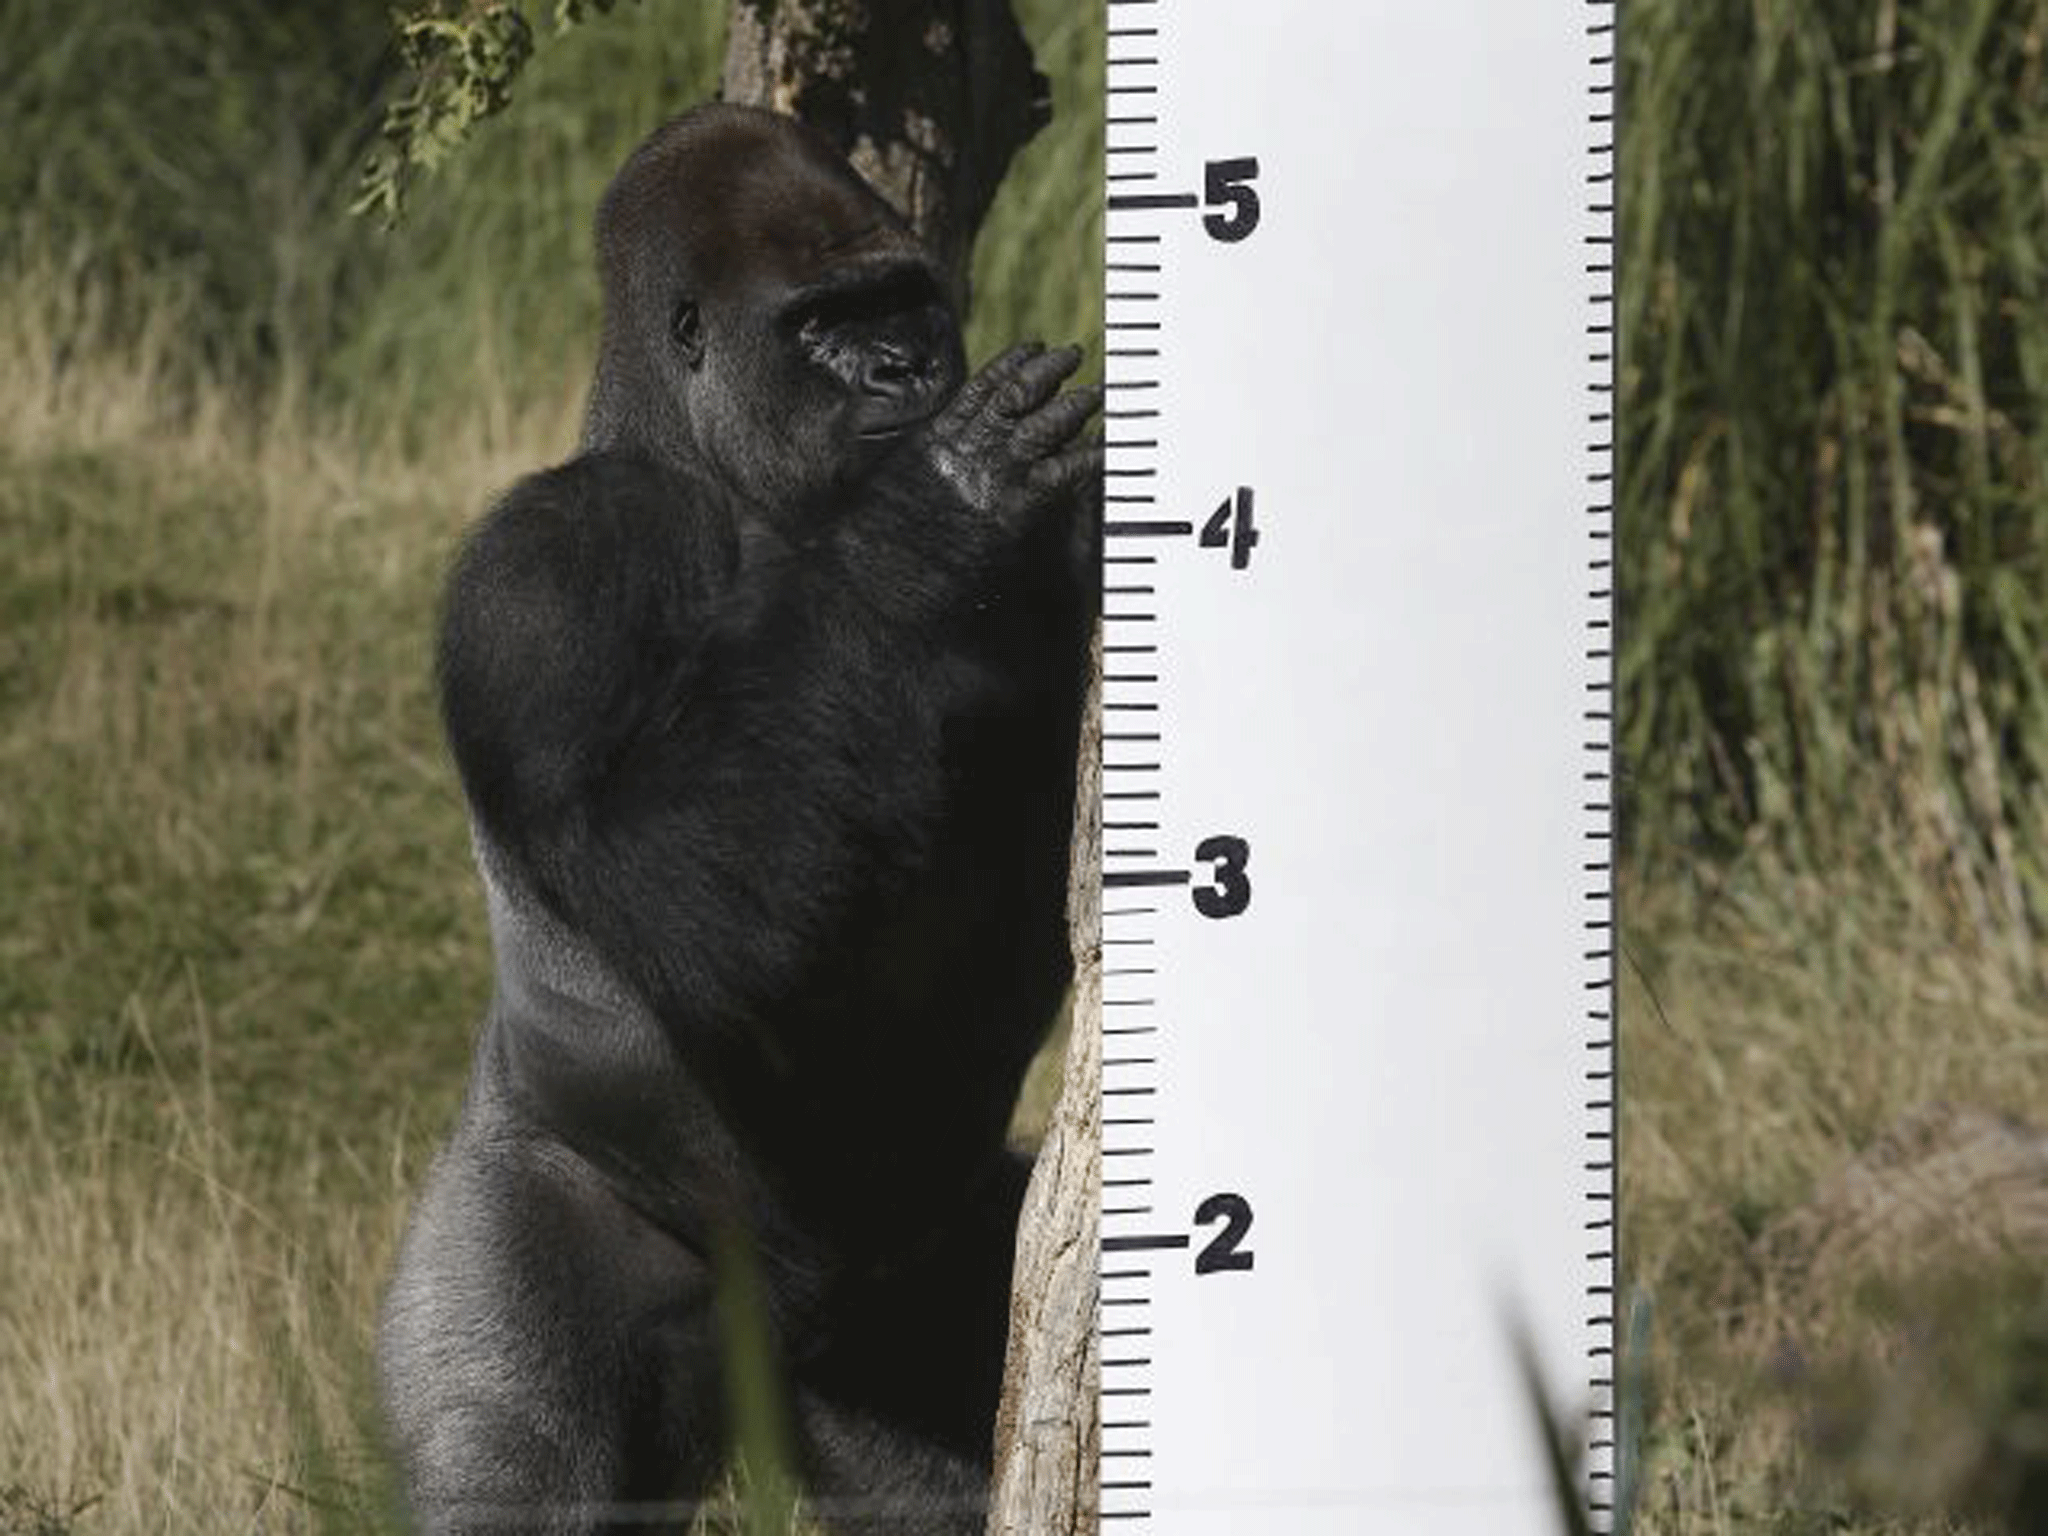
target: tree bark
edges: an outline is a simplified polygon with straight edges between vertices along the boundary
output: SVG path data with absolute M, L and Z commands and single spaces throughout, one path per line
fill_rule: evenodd
M 955 302 L 964 315 L 972 241 L 1015 153 L 1050 117 L 1050 93 L 1006 0 L 734 0 L 721 91 L 725 99 L 768 107 L 802 119 L 831 139 L 865 177 L 908 218 L 951 277 Z
M 1093 1536 L 1098 1527 L 1099 1419 L 1099 1331 L 1097 1326 L 1101 1117 L 1100 777 L 1100 636 L 1097 632 L 1081 746 L 1070 873 L 1069 916 L 1075 983 L 1062 1091 L 1039 1153 L 1020 1219 L 1013 1289 L 1009 1354 L 998 1421 L 989 1536 Z

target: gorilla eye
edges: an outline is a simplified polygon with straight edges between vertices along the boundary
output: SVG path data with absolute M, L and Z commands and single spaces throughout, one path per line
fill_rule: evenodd
M 703 352 L 701 310 L 693 300 L 679 300 L 670 318 L 670 336 L 693 360 Z

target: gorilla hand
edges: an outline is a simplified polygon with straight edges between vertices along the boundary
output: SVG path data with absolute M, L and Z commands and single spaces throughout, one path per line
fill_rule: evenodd
M 931 468 L 967 508 L 1001 535 L 1016 536 L 1052 507 L 1076 505 L 1079 493 L 1100 475 L 1103 454 L 1100 442 L 1074 443 L 1074 438 L 1102 403 L 1099 387 L 1060 393 L 1059 387 L 1078 367 L 1082 352 L 1071 345 L 1048 351 L 1035 342 L 1012 347 L 976 375 L 932 421 L 923 440 Z
M 842 580 L 899 625 L 928 626 L 966 602 L 982 607 L 995 589 L 1013 580 L 1017 560 L 1039 563 L 1039 579 L 1064 567 L 1075 594 L 1093 586 L 1103 452 L 1100 440 L 1074 441 L 1103 400 L 1100 388 L 1060 392 L 1082 358 L 1078 348 L 1027 343 L 1011 348 L 981 370 L 923 427 L 906 436 L 875 479 L 865 505 L 833 530 Z

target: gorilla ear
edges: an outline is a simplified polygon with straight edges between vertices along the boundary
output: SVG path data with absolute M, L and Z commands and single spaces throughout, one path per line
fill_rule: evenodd
M 704 352 L 701 311 L 696 301 L 682 297 L 677 302 L 670 316 L 669 329 L 670 336 L 680 349 L 689 365 L 694 368 L 701 363 Z

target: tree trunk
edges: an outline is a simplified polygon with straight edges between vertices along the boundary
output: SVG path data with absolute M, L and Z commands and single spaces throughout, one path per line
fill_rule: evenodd
M 724 99 L 768 107 L 801 118 L 831 139 L 869 182 L 906 215 L 951 276 L 955 301 L 964 315 L 972 241 L 1015 152 L 1050 118 L 1050 92 L 1006 0 L 734 0 L 722 84 Z
M 966 313 L 972 241 L 1014 154 L 1050 118 L 1049 92 L 1006 0 L 734 0 L 722 86 L 724 99 L 764 106 L 801 118 L 824 133 L 909 220 L 948 273 L 957 308 Z M 988 1529 L 992 1536 L 1092 1536 L 1097 1528 L 1099 1434 L 1097 1304 L 1100 1185 L 1099 637 L 1080 759 L 1069 907 L 1075 986 L 1063 1089 L 1030 1182 L 1019 1230 L 1008 1361 L 996 1435 L 996 1467 Z
M 996 1433 L 996 1465 L 988 1536 L 1092 1536 L 1098 1526 L 1099 1412 L 1099 1332 L 1097 1326 L 1101 1143 L 1100 744 L 1100 636 L 1097 632 L 1081 748 L 1070 874 L 1069 915 L 1075 982 L 1063 1085 L 1025 1199 L 1018 1235 L 1009 1353 Z

